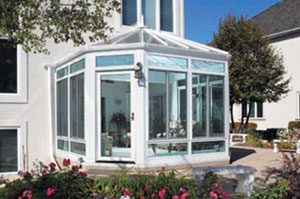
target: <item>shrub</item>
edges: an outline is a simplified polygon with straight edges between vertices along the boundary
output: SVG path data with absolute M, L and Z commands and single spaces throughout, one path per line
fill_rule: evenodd
M 289 194 L 298 198 L 300 197 L 300 161 L 298 157 L 291 153 L 289 154 L 284 154 L 283 152 L 283 160 L 280 168 L 271 167 L 267 168 L 265 172 L 266 172 L 267 176 L 266 180 L 273 179 L 277 183 L 281 182 L 285 180 L 288 182 L 289 188 Z
M 257 124 L 252 122 L 249 122 L 245 130 L 246 133 L 250 133 L 256 130 L 257 128 Z M 231 129 L 232 133 L 233 131 L 237 131 L 239 132 L 244 129 L 241 129 L 241 124 L 242 123 L 238 122 L 233 123 L 235 124 L 235 129 L 233 129 L 235 130 Z M 231 125 L 230 126 L 231 128 Z
M 203 182 L 200 188 L 200 195 L 202 199 L 225 199 L 229 198 L 228 193 L 227 193 L 223 191 L 222 190 L 219 184 L 220 177 L 216 175 L 216 174 L 212 172 L 208 172 L 204 177 Z
M 96 194 L 102 197 L 111 198 L 125 198 L 127 197 L 139 199 L 141 198 L 146 199 L 163 199 L 167 198 L 174 199 L 197 198 L 197 185 L 195 179 L 190 179 L 183 177 L 176 177 L 175 171 L 167 171 L 162 170 L 156 175 L 152 175 L 140 174 L 132 176 L 128 176 L 127 173 L 122 173 L 117 175 L 113 175 L 107 178 L 98 180 L 96 184 Z
M 263 146 L 262 137 L 259 133 L 253 132 L 251 133 L 247 136 L 246 141 L 247 145 L 249 145 L 255 147 L 261 147 Z
M 283 142 L 281 143 L 281 147 L 285 149 L 291 149 L 296 150 L 297 146 L 297 143 L 300 138 L 300 129 L 298 129 L 292 128 L 294 129 L 290 129 L 286 130 L 286 129 L 280 131 L 279 136 L 281 141 L 282 140 L 286 141 L 288 142 Z
M 288 129 L 292 130 L 293 129 L 300 129 L 300 121 L 290 121 L 288 124 Z
M 119 173 L 105 178 L 97 179 L 87 178 L 87 174 L 81 171 L 78 166 L 74 166 L 70 167 L 71 161 L 65 159 L 63 162 L 64 167 L 62 171 L 57 172 L 55 163 L 51 163 L 47 166 L 45 165 L 41 165 L 31 172 L 23 171 L 19 173 L 21 178 L 11 182 L 3 181 L 6 187 L 0 188 L 0 198 L 33 199 L 45 199 L 49 198 L 56 199 L 62 199 L 66 198 L 71 199 L 78 199 L 82 198 L 86 199 L 90 198 L 97 199 L 118 199 L 122 198 L 143 199 L 179 199 L 198 198 L 197 185 L 195 180 L 183 177 L 178 177 L 175 171 L 168 171 L 162 170 L 156 175 L 149 175 L 143 174 L 129 175 L 125 172 Z
M 288 197 L 289 193 L 289 183 L 285 180 L 283 180 L 278 182 L 269 184 L 262 184 L 258 187 L 256 187 L 254 192 L 253 192 L 249 198 L 250 199 L 277 199 L 290 198 Z

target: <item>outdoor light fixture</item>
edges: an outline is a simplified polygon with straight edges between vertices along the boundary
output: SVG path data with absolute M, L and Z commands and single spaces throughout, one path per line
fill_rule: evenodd
M 135 67 L 134 70 L 134 77 L 138 79 L 140 79 L 142 76 L 142 70 L 143 66 L 141 62 L 138 62 Z

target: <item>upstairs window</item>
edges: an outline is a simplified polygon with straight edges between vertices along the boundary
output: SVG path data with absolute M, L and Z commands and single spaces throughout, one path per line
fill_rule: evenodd
M 5 39 L 0 39 L 0 93 L 17 93 L 17 50 L 15 46 L 9 41 Z
M 122 9 L 123 25 L 131 26 L 132 25 L 136 24 L 137 20 L 137 0 L 123 0 L 122 5 Z
M 173 0 L 161 0 L 160 3 L 160 29 L 164 31 L 174 32 L 173 31 Z
M 255 102 L 252 104 L 252 108 L 250 114 L 250 118 L 263 118 L 263 102 Z M 247 115 L 249 111 L 250 106 L 249 103 L 243 103 L 242 106 L 242 115 L 243 117 L 247 117 Z
M 144 17 L 144 22 L 146 26 L 152 29 L 156 29 L 156 0 L 142 0 L 142 13 Z
M 122 16 L 123 20 L 122 24 L 126 26 L 130 26 L 136 24 L 138 20 L 136 16 L 143 15 L 144 19 L 144 25 L 152 29 L 159 29 L 165 31 L 173 32 L 173 26 L 174 16 L 173 9 L 174 7 L 173 0 L 122 0 Z M 137 5 L 141 6 L 139 10 Z

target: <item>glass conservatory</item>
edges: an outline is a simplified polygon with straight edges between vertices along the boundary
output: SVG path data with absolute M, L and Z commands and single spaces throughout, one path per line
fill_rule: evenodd
M 228 134 L 229 130 L 228 111 L 228 53 L 223 51 L 168 34 L 141 27 L 137 27 L 127 32 L 112 38 L 107 42 L 100 42 L 86 47 L 56 63 L 52 69 L 53 73 L 52 78 L 54 94 L 53 99 L 55 131 L 54 144 L 56 156 L 63 158 L 68 157 L 74 160 L 81 158 L 86 165 L 133 165 L 137 167 L 154 167 L 170 165 L 178 165 L 228 161 Z

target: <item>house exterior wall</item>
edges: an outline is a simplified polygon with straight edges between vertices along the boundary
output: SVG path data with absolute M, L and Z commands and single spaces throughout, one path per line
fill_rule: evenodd
M 258 129 L 263 130 L 270 128 L 287 128 L 289 121 L 300 119 L 299 106 L 300 80 L 300 59 L 299 55 L 300 51 L 300 37 L 289 38 L 279 41 L 273 42 L 272 45 L 276 49 L 283 55 L 285 69 L 287 73 L 285 78 L 292 78 L 289 87 L 290 91 L 287 95 L 283 96 L 281 100 L 276 103 L 264 103 L 263 114 L 264 114 L 263 118 L 250 119 L 250 121 L 258 124 Z M 240 120 L 241 116 L 241 105 L 234 106 L 234 117 L 236 121 Z
M 15 127 L 20 129 L 21 142 L 20 146 L 22 150 L 19 155 L 20 162 L 22 163 L 19 169 L 29 169 L 33 167 L 32 163 L 37 161 L 48 162 L 53 159 L 53 142 L 52 133 L 54 130 L 54 123 L 52 119 L 53 110 L 51 108 L 51 99 L 53 102 L 53 96 L 51 96 L 51 75 L 50 69 L 45 69 L 44 64 L 52 64 L 58 61 L 64 57 L 79 49 L 81 47 L 75 47 L 70 43 L 55 44 L 51 41 L 47 41 L 47 48 L 50 52 L 51 55 L 26 53 L 21 50 L 21 47 L 18 47 L 18 67 L 21 69 L 18 76 L 23 78 L 19 82 L 18 88 L 22 95 L 21 97 L 17 96 L 12 96 L 8 97 L 0 94 L 0 127 Z M 183 38 L 184 32 L 183 0 L 173 0 L 176 4 L 176 16 L 175 20 L 176 24 L 175 34 Z M 123 28 L 120 14 L 116 13 L 112 18 L 108 19 L 108 23 L 115 28 L 115 32 L 112 34 L 117 34 L 129 28 L 124 26 Z

